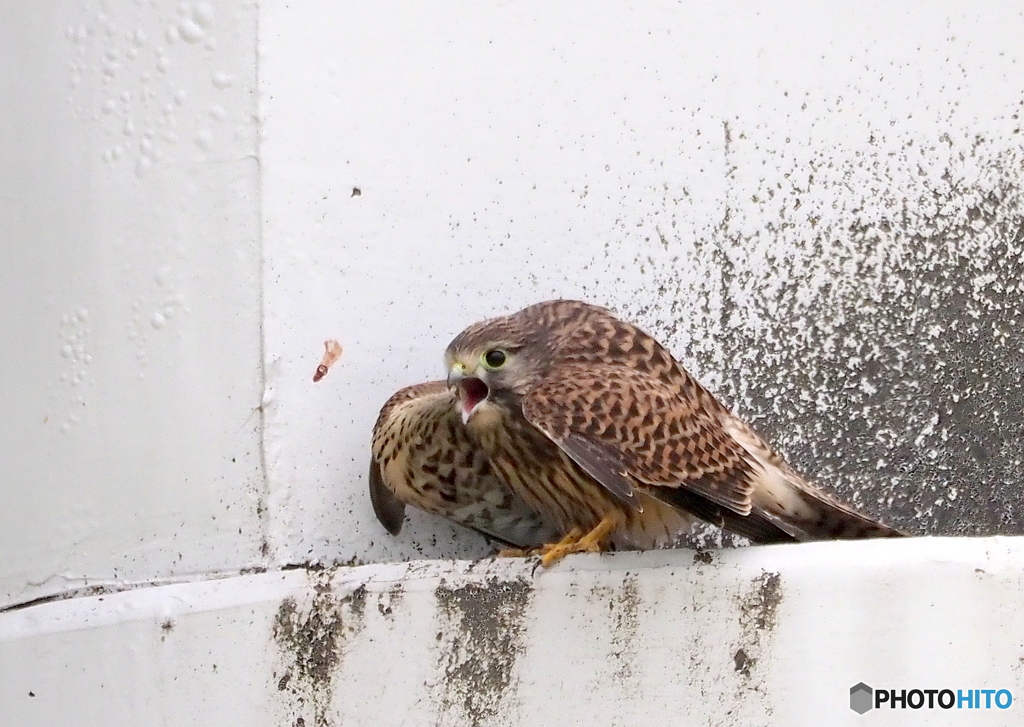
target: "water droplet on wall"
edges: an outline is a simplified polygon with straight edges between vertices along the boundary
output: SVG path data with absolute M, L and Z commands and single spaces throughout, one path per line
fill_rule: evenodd
M 141 177 L 145 176 L 152 166 L 152 159 L 147 156 L 141 156 L 136 165 L 136 175 L 141 178 Z
M 214 74 L 212 78 L 212 82 L 214 86 L 220 89 L 224 89 L 230 87 L 234 82 L 234 76 L 224 72 L 219 71 Z
M 195 5 L 192 14 L 193 19 L 199 24 L 205 27 L 209 27 L 213 19 L 213 8 L 208 2 L 200 2 Z
M 213 135 L 211 129 L 202 129 L 197 135 L 195 142 L 201 149 L 208 150 L 212 148 L 214 143 Z
M 191 19 L 183 19 L 178 26 L 178 33 L 182 39 L 191 44 L 197 43 L 205 37 L 205 30 L 199 25 Z
M 151 319 L 151 324 L 154 329 L 161 329 L 165 324 L 166 320 L 164 316 L 161 312 L 157 311 L 153 315 Z

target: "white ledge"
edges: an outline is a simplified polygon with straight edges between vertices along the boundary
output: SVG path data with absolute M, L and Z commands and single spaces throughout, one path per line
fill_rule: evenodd
M 639 724 L 708 725 L 904 724 L 907 711 L 882 707 L 862 717 L 849 709 L 849 688 L 862 681 L 878 689 L 1008 689 L 1018 700 L 1007 710 L 987 709 L 986 724 L 1020 724 L 1024 692 L 1024 537 L 974 539 L 937 538 L 776 546 L 708 552 L 672 551 L 572 557 L 548 571 L 522 560 L 443 561 L 277 572 L 52 602 L 0 614 L 0 700 L 9 725 L 215 724 L 232 725 Z M 914 724 L 949 724 L 950 711 L 914 709 Z

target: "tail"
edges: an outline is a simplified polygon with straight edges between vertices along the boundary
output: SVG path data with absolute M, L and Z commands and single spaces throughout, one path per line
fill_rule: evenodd
M 906 534 L 857 511 L 810 484 L 799 475 L 754 432 L 752 428 L 733 416 L 724 423 L 735 438 L 752 456 L 754 490 L 751 494 L 752 511 L 750 517 L 755 515 L 766 539 L 748 536 L 754 542 L 780 542 L 782 532 L 792 540 L 801 541 L 902 537 Z
M 854 509 L 813 486 L 785 465 L 762 462 L 763 469 L 755 479 L 755 487 L 752 493 L 752 514 L 756 513 L 796 540 L 801 541 L 903 537 L 904 533 Z

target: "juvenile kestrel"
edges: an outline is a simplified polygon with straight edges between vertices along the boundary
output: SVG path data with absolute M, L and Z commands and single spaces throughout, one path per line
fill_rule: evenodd
M 577 301 L 559 300 L 535 304 L 516 313 L 471 325 L 454 339 L 446 351 L 450 385 L 456 388 L 461 418 L 501 479 L 565 537 L 542 557 L 547 566 L 570 552 L 601 551 L 611 542 L 624 541 L 643 547 L 652 534 L 678 531 L 679 511 L 690 513 L 760 543 L 893 536 L 901 533 L 849 508 L 811 485 L 790 468 L 750 426 L 735 416 L 685 370 L 664 347 L 647 334 L 598 307 Z
M 378 519 L 391 534 L 397 535 L 403 525 L 406 503 L 449 519 L 503 544 L 522 549 L 534 548 L 557 537 L 555 530 L 547 525 L 493 473 L 485 453 L 471 440 L 459 415 L 457 394 L 441 380 L 408 387 L 394 394 L 384 405 L 373 430 L 372 451 L 369 479 L 371 501 Z

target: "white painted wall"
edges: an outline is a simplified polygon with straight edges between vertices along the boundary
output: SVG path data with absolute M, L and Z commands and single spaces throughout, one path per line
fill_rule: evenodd
M 970 209 L 993 188 L 1019 189 L 1024 167 L 1020 133 L 1024 19 L 1012 3 L 914 5 L 909 3 L 791 4 L 603 3 L 588 7 L 552 2 L 423 4 L 391 2 L 333 12 L 304 3 L 268 4 L 261 12 L 261 103 L 268 406 L 266 437 L 273 553 L 282 562 L 388 559 L 482 553 L 422 517 L 393 541 L 374 523 L 364 488 L 367 432 L 381 403 L 400 386 L 441 376 L 443 347 L 466 323 L 546 298 L 583 296 L 636 318 L 669 343 L 704 380 L 764 422 L 802 466 L 871 511 L 901 513 L 906 527 L 940 532 L 938 514 L 969 495 L 956 472 L 983 479 L 984 488 L 957 521 L 977 522 L 1000 481 L 1008 503 L 1024 469 L 1019 446 L 991 473 L 976 472 L 939 454 L 963 447 L 944 410 L 951 399 L 980 397 L 989 374 L 939 387 L 946 355 L 914 367 L 905 360 L 958 334 L 928 320 L 930 310 L 964 307 L 963 317 L 994 316 L 981 327 L 1024 327 L 1014 310 L 988 314 L 987 285 L 1015 285 L 1011 276 L 986 285 L 995 228 L 1021 213 L 1018 192 L 977 239 L 950 225 L 978 225 Z M 959 254 L 975 260 L 978 270 L 949 277 L 946 285 L 976 292 L 967 302 L 942 300 L 918 271 L 947 269 Z M 347 349 L 343 361 L 319 387 L 309 383 L 323 338 L 337 337 Z M 979 410 L 1002 414 L 993 430 L 1019 418 L 1020 394 L 1007 406 L 1006 386 L 995 386 Z M 850 238 L 852 224 L 895 228 L 870 244 Z M 987 342 L 992 360 L 1016 360 L 1020 337 L 1001 349 Z M 904 446 L 924 460 L 894 463 L 894 450 Z M 908 468 L 945 474 L 907 478 Z M 967 532 L 1000 532 L 997 514 L 992 525 Z M 973 358 L 978 338 L 962 343 Z
M 265 567 L 272 573 L 37 605 L 0 614 L 0 706 L 3 724 L 273 723 L 300 714 L 375 725 L 382 704 L 407 724 L 459 723 L 459 707 L 437 683 L 465 623 L 445 622 L 438 652 L 433 627 L 451 615 L 434 598 L 439 583 L 478 584 L 526 575 L 528 565 L 425 564 L 336 571 L 337 596 L 369 578 L 368 623 L 325 684 L 276 689 L 284 665 L 271 625 L 284 597 L 311 598 L 324 583 L 282 565 L 482 556 L 483 541 L 417 514 L 395 540 L 374 522 L 365 490 L 369 430 L 380 404 L 398 387 L 440 375 L 443 347 L 467 322 L 553 296 L 583 296 L 635 318 L 669 343 L 704 380 L 770 426 L 802 465 L 866 507 L 928 532 L 948 512 L 966 521 L 994 500 L 1013 504 L 1024 462 L 1016 439 L 1001 444 L 1000 501 L 983 481 L 974 510 L 955 462 L 942 459 L 958 443 L 935 404 L 985 393 L 981 409 L 1012 423 L 1014 390 L 980 380 L 930 396 L 927 382 L 964 362 L 920 373 L 902 362 L 873 380 L 862 364 L 873 348 L 935 347 L 960 333 L 931 325 L 915 305 L 945 306 L 914 270 L 939 270 L 961 256 L 978 268 L 964 282 L 963 317 L 1003 331 L 992 360 L 1016 361 L 1017 311 L 993 307 L 992 287 L 1014 294 L 1014 275 L 992 275 L 994 235 L 1020 212 L 1023 15 L 1013 3 L 708 4 L 410 3 L 364 4 L 41 0 L 0 6 L 0 466 L 0 608 L 92 586 L 191 581 Z M 843 698 L 854 681 L 1013 683 L 1020 692 L 1020 556 L 1016 542 L 986 540 L 764 549 L 718 555 L 720 566 L 695 566 L 689 553 L 575 559 L 534 583 L 508 708 L 489 722 L 537 721 L 565 711 L 607 723 L 683 713 L 701 722 L 749 724 L 767 706 L 776 725 L 850 719 Z M 753 687 L 711 643 L 740 639 L 736 595 L 764 570 L 781 572 L 785 597 Z M 642 601 L 635 657 L 597 625 L 632 572 Z M 924 482 L 891 471 L 880 455 L 906 445 L 942 477 Z M 310 382 L 326 337 L 341 340 L 346 355 L 321 384 Z M 888 414 L 870 395 L 884 380 L 899 383 L 904 408 Z M 407 579 L 407 610 L 389 620 L 384 591 Z M 865 245 L 845 233 L 852 225 L 899 231 Z M 552 628 L 572 633 L 574 647 L 554 652 Z M 792 377 L 780 352 L 790 352 L 809 384 Z M 792 319 L 772 317 L 783 302 Z
M 164 3 L 5 2 L 0 27 L 0 279 L 0 400 L 6 402 L 0 424 L 2 503 L 0 507 L 0 605 L 102 583 L 193 577 L 259 564 L 262 528 L 257 510 L 265 484 L 260 447 L 261 347 L 261 265 L 256 107 L 255 8 L 249 3 L 198 4 L 184 14 Z
M 502 725 L 563 724 L 755 727 L 771 725 L 1019 725 L 1024 681 L 1024 612 L 1017 606 L 1024 597 L 1024 540 L 995 538 L 811 544 L 721 551 L 706 565 L 684 551 L 578 557 L 547 572 L 518 560 L 377 565 L 309 573 L 295 570 L 51 603 L 0 615 L 0 697 L 8 725 L 166 725 L 172 727 L 211 723 L 257 727 L 287 725 Z M 1015 697 L 1009 710 L 877 709 L 860 716 L 849 709 L 849 688 L 862 681 L 877 689 L 1008 689 Z

